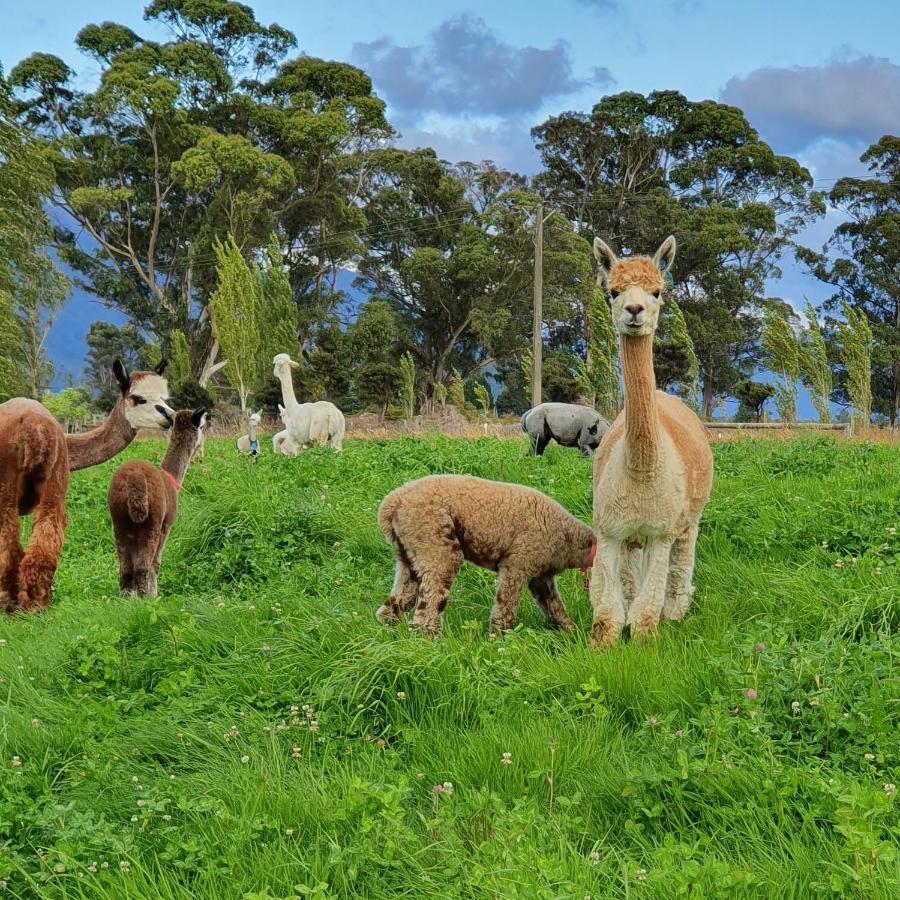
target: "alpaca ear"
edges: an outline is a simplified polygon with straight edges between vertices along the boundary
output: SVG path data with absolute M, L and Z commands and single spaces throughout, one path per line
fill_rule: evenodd
M 673 235 L 669 235 L 663 242 L 657 251 L 653 258 L 654 262 L 663 273 L 667 272 L 671 267 L 675 257 L 676 251 L 676 241 Z
M 114 362 L 112 368 L 112 372 L 120 388 L 123 397 L 127 395 L 130 385 L 130 381 L 128 372 L 124 364 L 117 358 Z
M 598 279 L 604 287 L 607 282 L 609 274 L 613 266 L 617 261 L 616 255 L 610 247 L 603 241 L 599 237 L 595 237 L 593 244 L 593 253 L 598 265 Z
M 191 418 L 192 425 L 196 428 L 200 428 L 205 426 L 206 422 L 207 410 L 203 407 L 199 407 L 193 411 Z
M 154 370 L 158 375 L 162 375 L 166 369 L 167 363 L 167 359 L 162 359 L 155 368 Z

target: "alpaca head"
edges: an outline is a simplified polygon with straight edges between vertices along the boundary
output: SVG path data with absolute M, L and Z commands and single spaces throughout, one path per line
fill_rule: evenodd
M 162 362 L 152 371 L 140 371 L 129 373 L 123 363 L 118 359 L 114 362 L 112 370 L 120 389 L 123 399 L 125 416 L 133 429 L 147 428 L 162 429 L 169 428 L 172 424 L 174 412 L 168 405 L 169 387 L 163 375 L 166 363 Z
M 662 300 L 662 294 L 666 286 L 664 275 L 670 268 L 675 257 L 676 245 L 675 238 L 669 235 L 652 258 L 640 256 L 621 259 L 599 238 L 595 238 L 593 248 L 598 265 L 600 278 L 609 295 L 614 326 L 621 335 L 628 337 L 653 334 L 656 329 Z
M 191 457 L 202 442 L 203 432 L 207 424 L 208 414 L 205 408 L 201 407 L 194 410 L 181 410 L 174 412 L 170 438 L 170 446 L 187 451 Z
M 251 427 L 259 425 L 261 421 L 262 417 L 262 410 L 255 412 L 251 412 L 248 419 L 249 424 Z
M 276 378 L 280 378 L 285 375 L 290 378 L 290 370 L 300 368 L 299 363 L 295 361 L 286 353 L 279 353 L 273 359 L 273 373 Z

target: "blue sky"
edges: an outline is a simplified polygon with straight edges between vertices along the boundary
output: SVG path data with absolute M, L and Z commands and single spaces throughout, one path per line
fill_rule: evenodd
M 827 187 L 835 178 L 861 171 L 858 155 L 883 133 L 900 133 L 900 55 L 895 38 L 900 31 L 900 4 L 860 0 L 850 5 L 844 0 L 759 0 L 750 3 L 737 0 L 481 0 L 477 3 L 403 3 L 384 0 L 334 0 L 319 7 L 296 0 L 249 0 L 262 22 L 276 21 L 294 31 L 302 53 L 354 62 L 370 73 L 405 144 L 434 146 L 446 159 L 490 159 L 525 172 L 537 167 L 528 129 L 548 116 L 567 109 L 588 109 L 606 92 L 674 88 L 694 99 L 715 98 L 741 106 L 760 133 L 779 151 L 795 155 L 811 168 L 819 186 Z M 141 0 L 32 1 L 25 4 L 2 0 L 5 9 L 0 37 L 0 58 L 6 70 L 35 49 L 62 56 L 88 87 L 96 77 L 95 64 L 76 53 L 72 38 L 83 25 L 111 18 L 149 35 Z M 782 282 L 770 286 L 770 292 L 800 304 L 804 295 L 818 301 L 827 291 L 788 262 Z M 819 246 L 838 220 L 830 215 L 807 234 L 809 244 Z

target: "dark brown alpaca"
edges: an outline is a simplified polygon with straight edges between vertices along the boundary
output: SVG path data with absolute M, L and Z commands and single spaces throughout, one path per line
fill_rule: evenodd
M 200 408 L 194 411 L 184 410 L 175 413 L 169 446 L 159 469 L 145 461 L 135 460 L 124 463 L 113 476 L 108 495 L 108 502 L 120 563 L 120 592 L 152 597 L 157 595 L 159 570 L 163 551 L 171 528 L 176 516 L 178 492 L 192 457 L 201 443 L 206 420 L 206 410 Z
M 65 436 L 59 424 L 41 403 L 17 397 L 0 405 L 0 603 L 6 611 L 42 609 L 49 603 L 67 522 L 65 504 L 70 471 L 106 461 L 130 443 L 139 427 L 162 427 L 167 424 L 170 411 L 164 402 L 168 395 L 167 383 L 161 376 L 162 366 L 155 372 L 137 372 L 129 375 L 118 359 L 112 369 L 120 386 L 122 397 L 104 424 L 84 435 Z M 33 527 L 27 548 L 21 546 L 19 517 L 33 514 Z

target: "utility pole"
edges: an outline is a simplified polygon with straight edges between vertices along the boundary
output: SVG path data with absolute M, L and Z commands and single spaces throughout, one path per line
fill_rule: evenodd
M 532 407 L 539 405 L 542 401 L 542 287 L 543 275 L 542 271 L 543 251 L 543 205 L 539 203 L 535 215 L 533 240 L 534 244 L 533 316 L 532 376 L 531 381 L 531 403 Z

